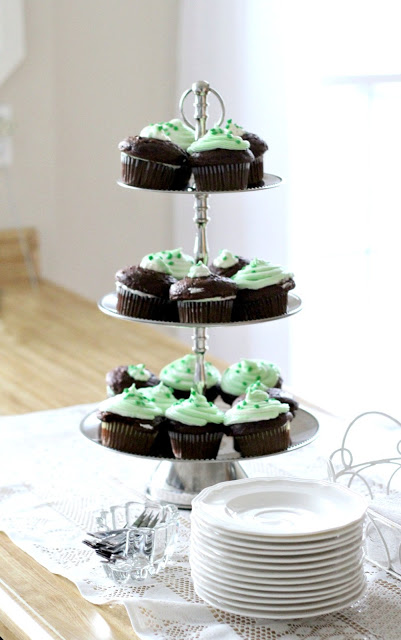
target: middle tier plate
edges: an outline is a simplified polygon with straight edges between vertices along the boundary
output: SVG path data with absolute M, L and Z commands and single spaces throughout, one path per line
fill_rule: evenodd
M 134 322 L 152 323 L 151 324 L 193 328 L 198 327 L 237 326 L 262 323 L 288 317 L 300 311 L 302 307 L 302 301 L 297 295 L 290 292 L 288 296 L 287 312 L 283 315 L 248 321 L 250 320 L 219 323 L 189 323 L 165 321 L 148 319 L 123 315 L 117 312 L 117 296 L 116 292 L 111 292 L 102 297 L 98 302 L 98 306 L 101 311 L 110 316 Z

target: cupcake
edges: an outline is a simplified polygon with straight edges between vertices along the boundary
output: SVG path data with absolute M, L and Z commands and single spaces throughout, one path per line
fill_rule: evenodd
M 216 458 L 224 431 L 223 423 L 224 413 L 211 402 L 207 402 L 206 397 L 192 389 L 189 398 L 181 400 L 166 410 L 167 426 L 174 456 L 179 459 L 212 459 Z
M 149 125 L 140 132 L 140 136 L 154 138 L 159 138 L 168 140 L 173 143 L 186 152 L 187 149 L 195 139 L 195 135 L 194 130 L 189 128 L 179 119 L 172 119 L 172 120 Z M 180 168 L 175 171 L 174 181 L 170 188 L 172 190 L 181 190 L 187 187 L 192 172 L 187 160 Z
M 249 260 L 239 256 L 232 254 L 229 250 L 223 249 L 219 254 L 213 261 L 209 267 L 211 272 L 217 275 L 228 278 L 232 278 L 232 276 L 249 263 Z
M 250 143 L 220 128 L 216 127 L 211 129 L 203 136 L 188 147 L 189 161 L 193 172 L 197 190 L 206 192 L 215 191 L 226 191 L 247 189 L 249 172 L 250 165 L 254 158 L 253 154 L 249 149 Z
M 121 315 L 155 320 L 175 321 L 177 317 L 176 305 L 169 300 L 169 288 L 175 281 L 168 266 L 160 259 L 151 254 L 142 259 L 139 266 L 130 266 L 116 272 L 117 310 Z
M 146 368 L 144 364 L 139 364 L 135 365 L 126 365 L 118 366 L 114 368 L 106 374 L 106 379 L 107 393 L 110 396 L 122 393 L 125 388 L 129 388 L 133 384 L 135 384 L 136 388 L 152 387 L 156 385 L 160 382 L 156 376 Z
M 258 319 L 274 317 L 283 315 L 287 313 L 288 291 L 295 287 L 292 273 L 284 271 L 282 267 L 274 265 L 269 262 L 255 258 L 251 262 L 236 273 L 232 278 L 239 288 L 233 311 L 233 320 L 238 321 L 245 320 L 249 321 Z
M 174 395 L 179 399 L 183 399 L 188 398 L 192 387 L 194 386 L 194 382 L 196 362 L 196 356 L 193 354 L 188 354 L 164 366 L 159 375 L 161 381 L 173 390 Z M 220 373 L 216 367 L 209 362 L 205 362 L 206 385 L 203 393 L 208 401 L 214 401 L 218 395 L 220 390 L 219 385 L 221 377 Z
M 276 365 L 260 359 L 241 359 L 240 361 L 229 366 L 222 374 L 220 385 L 220 394 L 223 400 L 228 404 L 232 404 L 237 397 L 243 395 L 251 384 L 259 381 L 267 387 L 275 387 L 280 388 L 282 384 L 282 379 L 279 367 Z
M 169 140 L 163 131 L 161 125 L 152 125 L 152 136 L 149 126 L 144 130 L 148 135 L 130 136 L 118 144 L 121 152 L 122 174 L 122 182 L 128 185 L 140 188 L 167 190 L 182 188 L 189 181 L 190 171 L 187 152 Z
M 294 417 L 299 405 L 298 403 L 290 393 L 286 392 L 281 389 L 277 388 L 270 388 L 262 384 L 260 380 L 247 387 L 247 391 L 261 390 L 267 393 L 269 397 L 277 400 L 280 402 L 285 403 L 289 405 L 289 409 Z M 232 404 L 235 406 L 239 402 L 243 401 L 246 396 L 245 392 L 234 400 Z
M 177 402 L 177 398 L 173 394 L 171 389 L 162 382 L 161 382 L 155 386 L 142 388 L 140 392 L 149 402 L 154 402 L 156 407 L 162 411 L 162 415 L 165 416 L 166 410 L 172 405 Z M 150 455 L 158 457 L 170 458 L 174 457 L 172 449 L 169 435 L 164 422 L 159 430 L 158 435 L 150 451 Z
M 157 438 L 160 427 L 163 423 L 162 410 L 156 406 L 154 402 L 148 401 L 136 388 L 132 386 L 123 392 L 105 400 L 99 406 L 97 416 L 101 423 L 101 442 L 104 446 L 126 452 L 137 454 L 148 455 Z
M 178 280 L 184 278 L 188 273 L 191 266 L 194 265 L 194 261 L 193 257 L 183 252 L 182 248 L 162 251 L 153 254 L 158 258 L 162 260 L 169 268 L 173 277 Z
M 267 393 L 261 390 L 248 390 L 245 399 L 237 404 L 225 413 L 224 420 L 224 425 L 229 428 L 234 440 L 234 447 L 243 457 L 254 456 L 261 456 L 285 450 L 290 444 L 290 423 L 293 417 L 289 410 L 289 405 L 270 398 Z
M 235 136 L 239 136 L 244 140 L 250 142 L 250 150 L 254 156 L 254 160 L 251 162 L 248 181 L 248 187 L 253 187 L 263 185 L 263 178 L 264 170 L 263 161 L 264 153 L 268 150 L 268 146 L 265 141 L 260 138 L 257 134 L 247 132 L 241 127 L 233 122 L 232 119 L 228 119 L 224 130 L 229 131 Z
M 211 323 L 230 322 L 232 310 L 237 290 L 237 286 L 231 279 L 222 277 L 211 273 L 208 267 L 201 262 L 199 262 L 190 268 L 187 276 L 171 285 L 169 295 L 171 300 L 177 302 L 179 321 L 185 323 Z

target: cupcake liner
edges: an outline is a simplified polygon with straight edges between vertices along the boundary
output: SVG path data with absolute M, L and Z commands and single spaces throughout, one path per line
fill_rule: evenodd
M 263 159 L 263 154 L 250 163 L 250 167 L 248 181 L 248 187 L 257 186 L 263 181 L 264 170 Z
M 197 191 L 221 191 L 242 190 L 247 188 L 248 182 L 250 163 L 236 163 L 234 164 L 210 165 L 196 166 L 192 167 Z
M 153 429 L 147 429 L 141 430 L 132 425 L 118 422 L 101 422 L 101 442 L 103 446 L 131 453 L 146 455 L 150 452 L 152 446 L 159 432 Z
M 242 301 L 237 298 L 234 303 L 232 315 L 232 321 L 254 320 L 285 315 L 287 313 L 288 291 L 283 291 L 272 296 L 266 296 L 247 302 Z
M 202 427 L 199 427 L 200 433 L 196 434 L 185 433 L 173 431 L 169 431 L 170 441 L 175 458 L 180 459 L 216 459 L 223 434 L 222 432 L 202 432 Z
M 290 423 L 288 422 L 282 426 L 270 427 L 263 430 L 240 435 L 234 435 L 234 448 L 244 457 L 269 454 L 285 450 L 290 446 Z
M 174 321 L 178 321 L 177 307 L 175 302 L 149 295 L 143 294 L 139 295 L 117 281 L 116 285 L 117 297 L 117 303 L 116 308 L 118 313 L 131 317 L 143 318 L 151 320 Z
M 181 167 L 138 158 L 121 152 L 122 170 L 122 180 L 125 184 L 141 188 L 168 190 L 172 188 L 176 172 Z
M 183 323 L 195 323 L 199 324 L 206 323 L 211 323 L 230 322 L 231 320 L 234 298 L 230 299 L 226 299 L 210 301 L 196 300 L 185 301 L 181 300 L 177 302 L 179 321 Z

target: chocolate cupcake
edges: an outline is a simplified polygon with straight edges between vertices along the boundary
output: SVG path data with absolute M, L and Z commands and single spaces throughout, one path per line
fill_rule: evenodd
M 208 402 L 204 396 L 192 389 L 188 399 L 179 401 L 166 410 L 167 426 L 174 456 L 179 459 L 213 459 L 217 457 L 221 440 L 225 430 L 223 426 L 224 413 L 215 406 L 212 402 Z
M 168 266 L 161 260 L 150 253 L 143 258 L 139 266 L 130 266 L 116 272 L 117 308 L 118 313 L 126 316 L 157 320 L 174 321 L 178 319 L 176 305 L 169 300 L 169 288 L 175 281 Z
M 239 136 L 244 140 L 250 142 L 250 150 L 254 156 L 254 160 L 251 162 L 248 181 L 248 187 L 254 187 L 263 185 L 264 166 L 263 165 L 264 154 L 268 150 L 268 146 L 264 140 L 263 140 L 256 134 L 248 132 L 238 125 L 233 123 L 232 119 L 228 119 L 225 128 L 226 131 L 230 131 L 234 136 Z
M 155 136 L 149 137 L 141 136 L 129 137 L 118 144 L 121 152 L 122 174 L 122 182 L 128 185 L 140 188 L 167 190 L 182 188 L 188 181 L 190 174 L 190 170 L 188 162 L 188 154 L 177 145 L 170 141 L 161 129 L 157 131 L 159 126 L 155 125 Z
M 193 173 L 197 190 L 206 192 L 240 190 L 247 189 L 250 165 L 254 158 L 253 153 L 249 150 L 250 144 L 238 137 L 217 127 L 211 129 L 203 136 L 188 147 L 189 160 Z
M 171 285 L 169 295 L 171 300 L 177 302 L 178 313 L 180 322 L 191 324 L 230 322 L 234 300 L 236 296 L 237 286 L 231 279 L 211 274 L 210 270 L 201 261 L 190 269 L 187 276 Z
M 291 394 L 278 388 L 272 388 L 267 387 L 259 380 L 248 387 L 246 391 L 256 391 L 261 390 L 267 393 L 269 397 L 277 400 L 280 402 L 285 403 L 289 405 L 289 409 L 293 416 L 295 417 L 296 412 L 299 407 L 299 404 L 294 398 Z M 231 405 L 234 406 L 239 402 L 243 401 L 246 396 L 246 392 L 236 398 Z
M 261 319 L 285 315 L 287 311 L 288 292 L 295 287 L 292 273 L 284 271 L 281 267 L 259 259 L 255 258 L 233 276 L 233 280 L 239 287 L 233 310 L 233 320 L 237 321 Z
M 141 392 L 132 387 L 123 392 L 105 400 L 99 406 L 97 416 L 101 423 L 101 444 L 107 447 L 135 454 L 148 455 L 157 438 L 161 426 L 163 422 L 162 411 L 151 402 L 142 396 Z
M 241 359 L 240 361 L 229 366 L 222 374 L 220 385 L 220 394 L 222 398 L 227 404 L 231 404 L 248 389 L 248 387 L 254 383 L 259 381 L 267 387 L 275 387 L 280 388 L 282 384 L 282 379 L 280 370 L 278 366 L 261 359 Z
M 124 389 L 131 387 L 131 385 L 135 384 L 136 388 L 139 389 L 147 387 L 152 387 L 159 384 L 160 380 L 141 363 L 136 365 L 126 365 L 118 366 L 114 368 L 106 374 L 106 383 L 108 396 L 111 396 L 122 393 Z
M 224 422 L 225 426 L 229 428 L 234 440 L 234 447 L 243 457 L 254 456 L 260 456 L 278 452 L 287 449 L 290 444 L 290 423 L 293 417 L 288 404 L 282 403 L 275 399 L 269 398 L 268 394 L 261 390 L 248 390 L 245 399 L 238 403 L 225 413 Z
M 184 399 L 189 397 L 191 389 L 194 385 L 195 370 L 196 364 L 196 356 L 193 354 L 188 354 L 164 366 L 159 375 L 161 381 L 173 390 L 175 397 L 179 399 Z M 206 385 L 203 393 L 208 401 L 214 401 L 219 394 L 220 389 L 219 385 L 221 377 L 220 373 L 216 367 L 209 362 L 205 362 Z
M 239 256 L 232 254 L 229 250 L 223 249 L 219 254 L 213 261 L 209 268 L 211 272 L 217 275 L 228 278 L 232 278 L 232 276 L 249 263 L 249 260 Z
M 161 259 L 168 267 L 173 277 L 178 280 L 184 278 L 188 273 L 191 266 L 194 265 L 194 261 L 193 257 L 183 252 L 182 248 L 176 248 L 178 249 L 166 250 L 155 253 L 154 256 Z

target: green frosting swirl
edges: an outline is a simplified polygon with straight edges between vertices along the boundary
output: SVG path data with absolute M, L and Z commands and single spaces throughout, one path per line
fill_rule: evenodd
M 158 254 L 148 254 L 141 259 L 140 266 L 141 268 L 151 270 L 162 273 L 165 273 L 172 276 L 172 272 L 168 264 L 163 260 L 161 258 Z
M 232 119 L 228 119 L 224 128 L 226 131 L 231 132 L 234 136 L 238 136 L 242 137 L 245 132 L 244 128 L 239 125 L 235 123 L 234 123 Z
M 161 140 L 167 140 L 169 139 L 165 131 L 164 127 L 164 123 L 152 123 L 141 130 L 139 136 L 144 137 L 153 138 Z
M 209 423 L 220 424 L 224 421 L 224 413 L 215 405 L 211 402 L 208 402 L 204 396 L 192 389 L 188 399 L 179 401 L 166 410 L 166 416 L 172 420 L 188 425 L 195 426 L 204 426 Z
M 195 354 L 188 354 L 183 357 L 171 362 L 162 369 L 159 375 L 162 382 L 174 389 L 188 391 L 193 387 L 194 381 L 196 358 Z M 220 374 L 216 367 L 209 362 L 205 362 L 206 384 L 206 388 L 210 388 L 220 382 Z
M 152 420 L 156 417 L 162 415 L 162 410 L 156 406 L 156 402 L 147 400 L 133 385 L 128 389 L 125 389 L 123 392 L 105 400 L 99 406 L 99 411 L 107 411 L 121 416 L 147 420 Z
M 237 404 L 225 413 L 224 424 L 229 425 L 240 423 L 256 422 L 264 420 L 268 420 L 276 418 L 280 415 L 289 411 L 289 404 L 282 403 L 275 399 L 269 398 L 268 394 L 261 390 L 248 390 L 245 399 Z
M 171 388 L 167 387 L 162 381 L 158 385 L 151 387 L 146 387 L 141 389 L 140 392 L 147 400 L 155 402 L 155 406 L 159 408 L 164 415 L 167 408 L 173 404 L 177 402 L 177 400 L 173 394 Z
M 244 393 L 250 385 L 258 381 L 267 387 L 274 387 L 280 376 L 280 370 L 277 365 L 258 359 L 242 359 L 238 362 L 230 366 L 223 372 L 221 380 L 221 390 L 232 395 L 238 396 Z
M 218 268 L 229 268 L 233 266 L 238 263 L 238 257 L 233 254 L 225 249 L 220 251 L 219 255 L 213 260 L 213 265 Z
M 173 119 L 169 121 L 151 124 L 142 129 L 139 136 L 153 138 L 164 140 L 169 140 L 185 150 L 188 148 L 195 139 L 195 132 L 184 124 L 180 119 Z
M 151 378 L 151 373 L 146 369 L 144 364 L 140 363 L 141 364 L 133 365 L 129 365 L 127 371 L 128 369 L 128 373 L 134 380 L 143 381 L 147 381 Z
M 189 268 L 188 277 L 191 278 L 198 278 L 207 277 L 211 275 L 209 268 L 203 262 L 199 261 L 196 265 L 192 265 L 190 269 Z
M 269 262 L 255 258 L 241 269 L 232 277 L 233 281 L 237 284 L 240 289 L 251 289 L 255 290 L 283 282 L 293 277 L 291 272 L 284 271 L 281 266 L 274 265 Z
M 211 129 L 203 136 L 189 146 L 187 150 L 189 154 L 216 149 L 226 149 L 236 151 L 249 149 L 250 145 L 249 141 L 244 141 L 241 137 L 237 136 L 218 127 L 216 127 Z
M 178 280 L 184 278 L 188 274 L 190 267 L 194 264 L 194 260 L 191 256 L 184 253 L 180 247 L 176 249 L 161 251 L 155 254 L 155 256 L 164 262 L 170 270 L 172 276 Z

